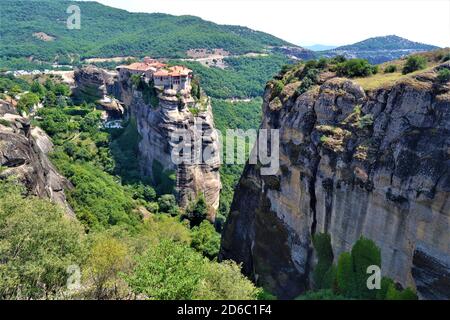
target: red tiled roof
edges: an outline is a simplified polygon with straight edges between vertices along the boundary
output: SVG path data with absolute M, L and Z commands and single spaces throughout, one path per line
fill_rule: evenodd
M 131 70 L 141 71 L 143 72 L 148 71 L 152 69 L 158 69 L 166 66 L 166 64 L 159 62 L 153 62 L 149 63 L 141 62 L 137 62 L 129 65 L 120 66 L 117 68 L 125 68 Z
M 150 70 L 151 67 L 147 64 L 142 62 L 137 62 L 129 65 L 122 66 L 120 67 L 132 70 L 142 71 L 146 71 Z
M 159 70 L 154 73 L 154 76 L 186 76 L 188 75 L 193 71 L 183 66 L 173 66 L 168 68 Z
M 149 65 L 158 69 L 167 66 L 166 64 L 159 62 L 153 62 L 149 64 Z

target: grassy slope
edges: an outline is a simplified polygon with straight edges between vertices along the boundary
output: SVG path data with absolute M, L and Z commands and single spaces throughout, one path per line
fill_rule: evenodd
M 449 53 L 449 49 L 441 49 L 437 50 L 418 54 L 424 56 L 427 60 L 426 68 L 404 75 L 402 74 L 402 70 L 404 65 L 406 61 L 406 58 L 396 60 L 387 62 L 379 65 L 379 72 L 375 74 L 368 77 L 361 77 L 353 79 L 356 83 L 362 86 L 364 90 L 373 90 L 379 88 L 387 88 L 393 86 L 396 82 L 408 79 L 415 75 L 431 69 L 440 63 L 442 56 Z M 396 66 L 396 72 L 390 73 L 384 73 L 384 69 L 391 65 Z

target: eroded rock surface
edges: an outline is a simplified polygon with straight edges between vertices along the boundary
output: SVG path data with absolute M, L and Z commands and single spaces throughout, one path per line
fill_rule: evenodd
M 450 83 L 440 83 L 436 78 L 438 68 L 450 68 L 449 62 L 425 72 L 405 78 L 391 87 L 366 92 L 353 81 L 333 76 L 321 77 L 320 83 L 301 95 L 280 93 L 276 99 L 280 99 L 281 105 L 274 109 L 272 85 L 268 85 L 265 93 L 262 128 L 280 129 L 280 169 L 274 177 L 261 175 L 259 166 L 247 165 L 238 185 L 223 235 L 220 258 L 242 262 L 244 272 L 282 298 L 293 298 L 311 286 L 310 275 L 315 262 L 311 241 L 311 235 L 321 232 L 330 233 L 335 259 L 344 251 L 348 251 L 361 235 L 374 240 L 382 251 L 382 273 L 402 285 L 416 288 L 421 298 L 450 298 L 450 108 Z
M 171 140 L 171 134 L 177 130 L 187 130 L 194 138 L 191 143 L 201 142 L 202 150 L 208 149 L 219 155 L 219 143 L 217 135 L 213 132 L 214 122 L 210 103 L 207 101 L 202 108 L 195 112 L 190 111 L 195 105 L 194 99 L 188 94 L 178 95 L 168 92 L 159 92 L 158 104 L 154 106 L 143 98 L 142 93 L 133 86 L 131 79 L 124 79 L 120 81 L 114 75 L 96 67 L 90 66 L 79 70 L 76 74 L 77 88 L 76 92 L 85 92 L 87 87 L 89 92 L 94 92 L 93 97 L 98 97 L 106 95 L 115 96 L 125 107 L 126 116 L 130 116 L 136 120 L 138 131 L 142 139 L 139 144 L 139 161 L 143 176 L 152 177 L 152 172 L 155 161 L 162 165 L 164 170 L 174 170 L 176 174 L 176 188 L 179 206 L 185 207 L 191 202 L 196 200 L 200 194 L 204 194 L 206 200 L 209 207 L 209 219 L 214 221 L 216 211 L 219 205 L 219 198 L 221 187 L 219 169 L 220 165 L 219 158 L 207 163 L 195 161 L 189 164 L 176 164 L 172 161 L 171 154 L 175 144 Z M 201 130 L 192 130 L 197 127 Z
M 155 161 L 163 165 L 164 170 L 174 170 L 176 174 L 176 189 L 180 206 L 185 207 L 191 202 L 196 200 L 199 194 L 204 194 L 207 203 L 210 207 L 209 214 L 209 219 L 214 220 L 216 210 L 218 209 L 221 186 L 219 170 L 220 165 L 219 157 L 213 158 L 211 162 L 195 161 L 193 151 L 190 163 L 175 164 L 171 156 L 173 148 L 178 144 L 172 140 L 171 134 L 178 130 L 186 130 L 192 138 L 187 144 L 201 143 L 201 150 L 210 149 L 218 156 L 219 152 L 218 137 L 213 131 L 214 127 L 211 107 L 209 103 L 204 110 L 195 115 L 189 110 L 189 105 L 193 102 L 186 99 L 181 106 L 177 97 L 161 96 L 157 108 L 145 103 L 137 92 L 131 104 L 131 111 L 135 117 L 139 133 L 142 139 L 139 144 L 141 170 L 145 176 L 152 176 L 153 165 Z
M 69 181 L 59 174 L 55 168 L 48 159 L 47 154 L 52 151 L 53 145 L 49 137 L 39 128 L 32 127 L 27 119 L 17 114 L 15 110 L 10 104 L 0 100 L 0 177 L 3 178 L 13 176 L 23 183 L 26 188 L 31 195 L 48 198 L 62 206 L 68 216 L 74 217 L 74 213 L 66 200 L 64 189 L 70 189 L 72 186 Z

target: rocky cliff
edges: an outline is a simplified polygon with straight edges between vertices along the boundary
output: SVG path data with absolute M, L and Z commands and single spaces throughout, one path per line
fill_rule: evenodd
M 174 171 L 176 175 L 175 187 L 179 205 L 185 208 L 191 201 L 195 201 L 200 194 L 204 194 L 206 200 L 209 207 L 209 219 L 214 221 L 216 211 L 219 205 L 219 197 L 221 186 L 219 170 L 219 143 L 218 138 L 214 131 L 214 122 L 210 102 L 206 97 L 202 97 L 201 107 L 189 94 L 177 94 L 170 90 L 163 92 L 158 92 L 158 96 L 150 101 L 147 96 L 132 83 L 132 79 L 118 79 L 95 67 L 89 66 L 78 71 L 76 79 L 78 88 L 90 88 L 88 92 L 96 92 L 95 96 L 106 94 L 116 97 L 126 106 L 127 115 L 135 119 L 141 139 L 139 143 L 139 161 L 143 176 L 153 177 L 153 169 L 156 163 L 161 164 L 164 171 Z M 173 149 L 177 144 L 171 141 L 173 133 L 178 130 L 186 130 L 192 139 L 188 142 L 189 147 L 199 142 L 202 150 L 212 150 L 215 155 L 211 161 L 205 162 L 194 160 L 188 163 L 176 164 L 172 161 L 171 153 Z M 77 92 L 86 91 L 82 89 Z
M 130 106 L 137 123 L 137 128 L 142 139 L 139 144 L 141 170 L 145 176 L 152 176 L 155 162 L 162 164 L 165 170 L 173 170 L 176 174 L 176 189 L 179 205 L 184 208 L 192 201 L 196 200 L 199 194 L 204 194 L 207 203 L 210 207 L 209 214 L 209 219 L 214 220 L 216 211 L 219 205 L 219 196 L 221 187 L 219 170 L 220 164 L 218 157 L 214 157 L 211 162 L 196 161 L 194 151 L 187 163 L 175 164 L 171 156 L 173 148 L 177 146 L 171 136 L 176 130 L 185 130 L 191 139 L 187 144 L 191 148 L 196 143 L 200 143 L 201 150 L 211 149 L 218 156 L 219 149 L 218 138 L 214 131 L 214 125 L 211 106 L 208 102 L 204 109 L 194 115 L 189 109 L 193 102 L 192 98 L 185 98 L 180 105 L 179 98 L 174 95 L 160 95 L 159 104 L 156 108 L 144 102 L 139 92 L 135 92 L 135 95 Z
M 403 286 L 414 286 L 421 298 L 450 298 L 450 83 L 437 80 L 437 70 L 450 67 L 448 62 L 425 71 L 401 77 L 394 83 L 366 91 L 355 81 L 338 77 L 332 72 L 322 72 L 316 84 L 302 94 L 297 90 L 302 84 L 294 78 L 303 71 L 290 75 L 281 75 L 277 78 L 282 81 L 291 78 L 280 93 L 271 82 L 267 86 L 264 99 L 262 128 L 278 129 L 280 134 L 280 167 L 276 175 L 268 176 L 261 175 L 259 165 L 247 165 L 236 189 L 228 220 L 225 226 L 220 255 L 221 259 L 232 259 L 243 263 L 244 272 L 281 298 L 292 298 L 311 287 L 311 271 L 316 263 L 310 237 L 317 233 L 330 233 L 335 260 L 343 251 L 348 251 L 361 235 L 371 239 L 382 249 L 382 274 L 390 277 Z
M 108 89 L 114 85 L 114 75 L 102 69 L 90 65 L 86 65 L 79 69 L 74 72 L 74 79 L 76 86 L 74 89 L 73 95 L 76 102 L 95 102 L 102 99 L 108 93 Z
M 39 128 L 31 126 L 28 119 L 18 115 L 15 109 L 7 102 L 0 100 L 0 178 L 5 178 L 13 176 L 23 183 L 29 194 L 41 197 L 46 197 L 59 204 L 63 207 L 67 215 L 74 217 L 74 214 L 70 206 L 66 201 L 64 189 L 70 189 L 72 186 L 69 181 L 59 174 L 49 160 L 47 154 L 52 151 L 53 145 L 49 137 Z

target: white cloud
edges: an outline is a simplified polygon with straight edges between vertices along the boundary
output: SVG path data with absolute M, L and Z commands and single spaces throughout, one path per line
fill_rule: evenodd
M 257 30 L 264 31 L 296 44 L 308 45 L 318 43 L 335 45 L 348 44 L 363 40 L 369 37 L 393 34 L 415 41 L 442 46 L 450 46 L 450 0 L 418 0 L 414 1 L 398 0 L 385 1 L 326 0 L 223 0 L 96 0 L 104 4 L 136 12 L 159 12 L 177 15 L 194 15 L 217 23 L 243 25 Z

